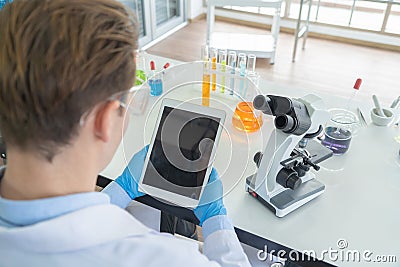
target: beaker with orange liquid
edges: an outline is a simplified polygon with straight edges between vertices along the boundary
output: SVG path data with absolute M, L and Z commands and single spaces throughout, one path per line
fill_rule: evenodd
M 263 123 L 262 116 L 262 112 L 255 110 L 252 102 L 240 102 L 236 107 L 234 114 L 232 118 L 232 123 L 235 128 L 242 131 L 249 132 L 254 132 L 260 129 Z

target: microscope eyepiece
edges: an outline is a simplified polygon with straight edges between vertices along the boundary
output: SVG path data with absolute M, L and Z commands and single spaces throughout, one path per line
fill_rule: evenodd
M 267 96 L 262 95 L 257 95 L 254 99 L 253 101 L 253 105 L 256 110 L 259 110 L 266 114 L 272 115 L 271 110 L 269 103 L 272 100 Z
M 260 110 L 264 110 L 268 104 L 266 100 L 265 101 L 265 96 L 263 95 L 258 95 L 254 98 L 253 103 L 253 105 L 255 109 Z
M 261 111 L 265 114 L 275 116 L 275 125 L 277 129 L 289 134 L 301 135 L 307 132 L 311 125 L 311 120 L 306 107 L 305 104 L 299 101 L 286 97 L 270 95 L 258 95 L 253 99 L 253 104 L 254 108 Z
M 296 123 L 297 124 L 293 117 L 289 116 L 285 114 L 284 114 L 276 116 L 274 121 L 275 125 L 276 128 L 285 132 L 289 132 L 296 127 Z

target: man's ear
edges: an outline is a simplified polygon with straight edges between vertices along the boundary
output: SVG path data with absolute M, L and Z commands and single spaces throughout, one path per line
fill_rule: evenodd
M 119 114 L 119 111 L 120 105 L 118 101 L 108 101 L 103 105 L 99 107 L 97 111 L 95 116 L 94 131 L 95 136 L 104 142 L 108 142 L 110 139 L 112 131 L 114 131 L 115 125 L 116 114 Z

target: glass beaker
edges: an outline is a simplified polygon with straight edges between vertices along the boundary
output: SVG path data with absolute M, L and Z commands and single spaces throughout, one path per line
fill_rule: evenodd
M 259 130 L 263 123 L 262 116 L 262 112 L 254 109 L 253 104 L 252 102 L 240 102 L 237 106 L 233 115 L 232 119 L 232 123 L 235 128 L 242 131 L 250 132 L 254 132 L 258 130 Z
M 342 109 L 333 109 L 329 111 L 330 115 L 330 119 L 326 125 L 324 131 L 325 134 L 321 144 L 325 146 L 333 151 L 334 155 L 341 155 L 347 152 L 350 146 L 350 143 L 355 131 L 358 122 L 357 118 L 355 114 L 349 111 Z
M 160 96 L 163 92 L 163 76 L 162 72 L 154 72 L 154 74 L 148 81 L 148 83 L 150 87 L 150 95 L 153 96 Z

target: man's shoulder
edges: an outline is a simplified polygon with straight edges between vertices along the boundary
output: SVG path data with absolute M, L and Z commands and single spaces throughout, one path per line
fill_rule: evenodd
M 199 252 L 197 241 L 180 239 L 170 234 L 156 232 L 146 227 L 124 210 L 112 205 L 100 205 L 85 209 L 27 228 L 5 230 L 0 235 L 0 247 L 4 248 L 3 253 L 16 256 L 8 263 L 19 263 L 14 266 L 20 266 L 26 262 L 45 262 L 50 261 L 62 264 L 59 266 L 69 266 L 79 263 L 86 266 L 165 266 L 165 264 L 173 266 L 207 266 L 209 263 L 207 258 Z
M 128 257 L 134 259 L 140 259 L 146 262 L 146 266 L 165 266 L 166 263 L 171 266 L 208 266 L 210 263 L 206 256 L 203 255 L 199 250 L 199 244 L 197 241 L 179 238 L 169 234 L 160 233 L 152 231 L 144 235 L 128 237 L 116 243 L 115 245 L 122 249 L 119 250 L 121 257 Z M 124 251 L 128 254 L 123 256 Z

